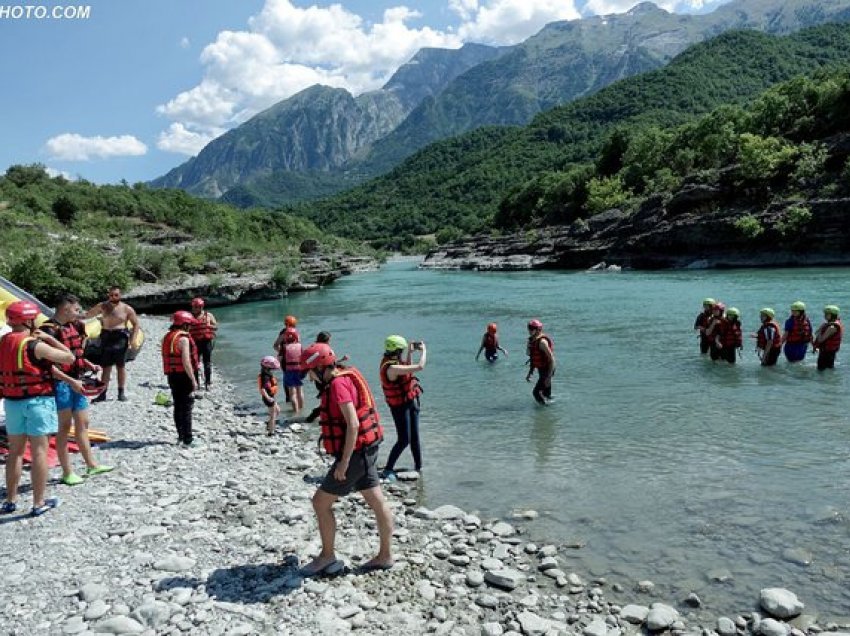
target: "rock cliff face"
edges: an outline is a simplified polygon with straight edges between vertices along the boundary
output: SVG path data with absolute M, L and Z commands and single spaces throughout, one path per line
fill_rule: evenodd
M 612 210 L 568 227 L 549 228 L 499 237 L 480 236 L 453 242 L 430 252 L 419 267 L 440 269 L 511 270 L 547 269 L 588 269 L 600 263 L 638 269 L 757 267 L 811 265 L 850 265 L 850 198 L 809 200 L 805 205 L 811 213 L 811 219 L 796 231 L 783 230 L 783 225 L 801 202 L 797 201 L 777 202 L 765 208 L 758 206 L 723 206 L 723 191 L 695 187 L 682 191 L 667 203 L 658 198 L 650 199 L 636 212 L 630 215 L 618 210 Z M 754 216 L 765 231 L 752 239 L 736 226 L 736 221 L 746 215 Z
M 450 81 L 470 67 L 500 54 L 500 49 L 481 45 L 467 45 L 458 50 L 438 49 L 423 49 L 397 71 L 382 89 L 362 94 L 356 98 L 344 89 L 316 85 L 282 101 L 211 142 L 196 157 L 150 183 L 155 187 L 176 187 L 201 196 L 217 198 L 235 185 L 270 175 L 277 171 L 303 173 L 316 172 L 321 173 L 339 167 L 396 127 L 413 108 L 426 97 L 436 94 Z

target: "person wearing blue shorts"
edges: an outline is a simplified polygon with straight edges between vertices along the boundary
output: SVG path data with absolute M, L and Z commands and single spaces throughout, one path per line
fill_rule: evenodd
M 79 299 L 72 294 L 64 294 L 57 298 L 55 316 L 41 326 L 42 330 L 53 336 L 69 349 L 76 357 L 71 365 L 63 365 L 60 370 L 54 372 L 58 380 L 55 386 L 55 398 L 58 412 L 59 428 L 56 443 L 57 454 L 62 468 L 61 483 L 70 486 L 82 484 L 85 480 L 74 472 L 68 449 L 68 442 L 72 426 L 74 427 L 74 436 L 86 466 L 85 476 L 88 477 L 112 471 L 112 466 L 100 465 L 95 461 L 89 441 L 88 430 L 90 422 L 89 413 L 89 404 L 81 378 L 88 372 L 101 373 L 101 367 L 86 360 L 84 356 L 84 344 L 86 336 L 85 325 L 78 319 L 82 312 Z
M 786 359 L 790 362 L 800 362 L 805 358 L 808 347 L 812 341 L 813 329 L 810 321 L 806 314 L 806 305 L 801 301 L 797 301 L 791 304 L 791 315 L 785 322 L 782 342 Z
M 31 450 L 31 478 L 33 498 L 32 516 L 38 516 L 60 504 L 57 498 L 45 499 L 48 471 L 47 453 L 49 436 L 57 431 L 58 425 L 54 389 L 53 364 L 73 364 L 75 356 L 63 345 L 50 335 L 36 329 L 35 321 L 40 312 L 37 305 L 28 301 L 16 301 L 6 308 L 6 323 L 13 330 L 0 339 L 0 394 L 3 398 L 9 447 L 5 473 L 6 479 L 6 499 L 0 506 L 0 512 L 5 514 L 15 512 L 25 450 L 28 442 Z

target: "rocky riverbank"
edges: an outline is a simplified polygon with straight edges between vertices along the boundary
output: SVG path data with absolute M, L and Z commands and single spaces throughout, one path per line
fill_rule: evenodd
M 846 220 L 850 210 L 850 198 L 812 200 L 803 204 L 798 200 L 780 201 L 769 204 L 731 205 L 735 193 L 731 187 L 694 185 L 684 188 L 668 201 L 658 197 L 649 198 L 634 212 L 611 210 L 566 226 L 556 226 L 500 236 L 483 235 L 457 240 L 430 251 L 420 267 L 436 269 L 464 269 L 486 271 L 549 269 L 587 269 L 602 262 L 620 267 L 639 269 L 764 267 L 850 265 L 850 232 Z
M 92 407 L 93 427 L 107 430 L 114 440 L 98 448 L 99 459 L 118 467 L 114 473 L 95 477 L 77 488 L 49 487 L 64 500 L 59 508 L 37 519 L 14 516 L 0 518 L 0 599 L 0 624 L 8 634 L 337 634 L 354 630 L 366 634 L 572 634 L 586 636 L 624 636 L 647 632 L 695 636 L 803 636 L 828 630 L 848 636 L 850 627 L 805 614 L 804 605 L 789 592 L 771 589 L 740 600 L 741 614 L 722 618 L 710 614 L 694 594 L 682 599 L 656 599 L 652 582 L 613 582 L 569 570 L 566 554 L 580 545 L 534 544 L 528 538 L 537 513 L 523 510 L 509 520 L 485 519 L 447 504 L 432 510 L 421 507 L 415 482 L 399 482 L 386 488 L 395 519 L 396 566 L 391 571 L 362 575 L 348 572 L 331 579 L 304 580 L 298 570 L 320 547 L 309 498 L 328 465 L 316 452 L 316 427 L 290 426 L 271 439 L 265 437 L 260 403 L 239 404 L 230 385 L 215 376 L 213 390 L 195 404 L 197 447 L 185 450 L 176 445 L 170 409 L 154 405 L 155 394 L 166 390 L 156 347 L 166 327 L 162 319 L 142 318 L 150 341 L 130 368 L 129 402 L 108 401 Z M 338 504 L 338 555 L 352 568 L 373 554 L 377 540 L 372 515 L 356 495 Z

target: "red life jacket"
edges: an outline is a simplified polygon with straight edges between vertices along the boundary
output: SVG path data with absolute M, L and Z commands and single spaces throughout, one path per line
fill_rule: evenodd
M 73 377 L 81 377 L 88 367 L 84 357 L 84 348 L 86 337 L 85 325 L 80 321 L 72 321 L 64 324 L 60 324 L 54 320 L 49 320 L 42 324 L 41 328 L 52 335 L 69 349 L 75 355 L 75 362 L 65 365 L 60 365 L 61 370 Z
M 418 378 L 412 374 L 399 374 L 395 381 L 390 380 L 388 373 L 389 367 L 399 363 L 398 358 L 387 358 L 386 356 L 381 360 L 380 373 L 380 379 L 386 403 L 391 407 L 401 406 L 417 398 L 422 392 Z
M 499 345 L 498 336 L 494 333 L 487 332 L 484 335 L 482 343 L 486 351 L 490 352 L 498 350 Z
M 819 334 L 826 330 L 830 326 L 835 326 L 836 330 L 830 337 L 818 344 L 818 348 L 823 352 L 837 352 L 840 348 L 843 332 L 843 327 L 840 320 L 836 319 L 833 323 L 826 322 L 818 330 Z
M 781 330 L 779 324 L 772 320 L 767 323 L 763 323 L 757 332 L 757 347 L 760 349 L 765 349 L 767 344 L 767 331 L 768 327 L 772 327 L 773 331 L 773 337 L 769 348 L 773 349 L 777 349 L 781 347 Z
M 301 371 L 301 361 L 302 345 L 297 342 L 285 344 L 284 357 L 285 371 Z
M 336 375 L 327 385 L 322 392 L 320 406 L 321 442 L 326 452 L 337 457 L 341 455 L 344 449 L 347 424 L 344 418 L 331 419 L 329 402 L 331 386 L 334 382 L 343 377 L 348 377 L 352 380 L 358 395 L 359 406 L 355 404 L 359 425 L 357 436 L 354 449 L 356 451 L 372 446 L 383 439 L 383 431 L 372 393 L 361 373 L 355 367 L 336 370 Z
M 261 372 L 258 376 L 258 389 L 262 395 L 262 391 L 264 389 L 269 396 L 274 397 L 278 392 L 278 383 L 277 378 L 273 375 Z
M 0 338 L 0 397 L 11 399 L 22 399 L 43 396 L 54 396 L 54 381 L 51 374 L 53 363 L 43 359 L 34 364 L 27 350 L 30 344 L 36 340 L 26 332 L 11 332 Z
M 810 320 L 805 315 L 802 318 L 792 317 L 793 324 L 787 335 L 786 342 L 789 344 L 808 344 L 812 339 L 812 326 Z
M 724 319 L 721 323 L 719 336 L 721 345 L 725 348 L 741 348 L 743 343 L 742 335 L 741 322 Z
M 198 322 L 196 324 L 190 325 L 189 333 L 195 341 L 209 341 L 214 340 L 216 336 L 216 332 L 211 323 L 210 316 L 205 310 L 200 315 L 195 317 Z
M 548 369 L 549 365 L 549 360 L 540 349 L 539 344 L 539 340 L 546 340 L 548 344 L 550 351 L 554 352 L 554 344 L 552 338 L 548 335 L 544 333 L 537 336 L 528 338 L 527 353 L 529 357 L 531 369 Z
M 187 338 L 190 346 L 190 355 L 192 362 L 192 372 L 198 368 L 198 354 L 196 344 L 189 334 L 179 329 L 171 329 L 163 339 L 161 349 L 163 364 L 163 370 L 166 375 L 174 373 L 185 373 L 186 370 L 183 364 L 182 353 L 179 348 L 179 342 L 181 338 Z

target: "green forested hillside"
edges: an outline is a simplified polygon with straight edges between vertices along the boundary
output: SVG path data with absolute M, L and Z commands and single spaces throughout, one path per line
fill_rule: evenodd
M 844 24 L 812 28 L 787 37 L 774 37 L 751 31 L 727 33 L 686 50 L 667 67 L 619 82 L 592 96 L 542 114 L 526 127 L 488 127 L 428 146 L 388 174 L 335 197 L 290 209 L 315 221 L 322 229 L 356 238 L 367 238 L 393 245 L 413 243 L 413 236 L 442 230 L 444 236 L 456 231 L 473 232 L 490 226 L 503 199 L 520 191 L 532 179 L 595 159 L 613 130 L 649 124 L 663 127 L 681 124 L 722 104 L 740 104 L 774 84 L 831 65 L 850 62 L 850 26 Z
M 215 275 L 267 269 L 269 275 L 283 283 L 297 263 L 299 243 L 306 238 L 320 239 L 326 245 L 356 249 L 355 245 L 327 236 L 306 219 L 264 210 L 242 211 L 228 205 L 195 198 L 180 190 L 152 190 L 143 184 L 98 186 L 86 181 L 71 182 L 61 177 L 50 178 L 42 166 L 11 166 L 0 180 L 0 274 L 49 302 L 59 290 L 71 290 L 87 302 L 99 296 L 110 283 L 128 287 L 138 280 L 165 281 L 187 274 L 204 273 Z

